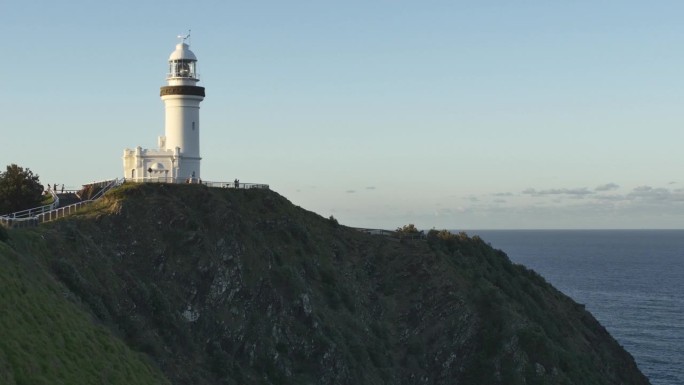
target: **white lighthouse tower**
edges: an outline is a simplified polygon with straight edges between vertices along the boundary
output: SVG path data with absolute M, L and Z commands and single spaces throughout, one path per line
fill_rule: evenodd
M 199 114 L 200 102 L 204 99 L 205 89 L 196 85 L 199 80 L 199 75 L 197 71 L 197 58 L 186 43 L 189 34 L 184 36 L 178 36 L 181 40 L 169 57 L 169 65 L 166 79 L 167 85 L 160 88 L 160 96 L 165 105 L 165 135 L 158 138 L 159 150 L 142 149 L 139 145 L 136 149 L 124 149 L 124 177 L 136 181 L 159 181 L 174 182 L 197 181 L 200 177 L 200 123 Z
M 178 172 L 177 177 L 182 179 L 191 178 L 200 178 L 200 145 L 199 141 L 200 133 L 199 106 L 205 95 L 205 89 L 196 85 L 199 80 L 199 76 L 197 72 L 197 58 L 185 42 L 187 35 L 176 45 L 176 49 L 171 54 L 169 58 L 169 71 L 167 75 L 167 86 L 161 87 L 160 95 L 165 105 L 165 139 L 160 139 L 160 146 L 170 149 L 179 149 L 179 155 L 182 160 L 178 165 Z

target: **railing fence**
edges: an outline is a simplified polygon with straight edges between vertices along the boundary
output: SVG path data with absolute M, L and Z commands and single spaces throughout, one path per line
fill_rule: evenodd
M 26 227 L 35 226 L 42 223 L 58 219 L 75 212 L 80 208 L 97 200 L 107 191 L 114 187 L 118 186 L 123 183 L 123 179 L 115 179 L 113 180 L 94 182 L 85 186 L 103 187 L 94 196 L 87 200 L 82 201 L 63 207 L 58 207 L 59 203 L 59 199 L 54 191 L 50 190 L 55 200 L 52 204 L 33 209 L 28 210 L 3 216 L 0 216 L 0 224 L 10 228 L 19 227 Z
M 143 183 L 182 183 L 201 184 L 209 187 L 218 188 L 247 189 L 269 189 L 269 185 L 265 184 L 251 183 L 243 183 L 238 181 L 230 182 L 212 182 L 194 178 L 186 180 L 184 182 L 171 178 L 160 177 L 158 178 L 123 178 L 111 180 L 106 180 L 94 182 L 84 185 L 84 189 L 88 187 L 101 189 L 89 199 L 72 204 L 63 207 L 59 207 L 59 198 L 54 190 L 49 190 L 53 197 L 54 201 L 52 204 L 5 215 L 0 217 L 0 225 L 7 227 L 24 227 L 35 226 L 41 223 L 55 220 L 76 212 L 80 208 L 93 202 L 98 199 L 107 191 L 126 182 Z

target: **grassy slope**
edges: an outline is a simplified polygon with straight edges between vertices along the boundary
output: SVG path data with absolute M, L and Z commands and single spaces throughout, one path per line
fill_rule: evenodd
M 21 254 L 41 256 L 31 263 L 41 265 L 67 287 L 69 296 L 87 308 L 99 322 L 122 335 L 128 345 L 151 356 L 175 383 L 216 384 L 279 383 L 440 384 L 647 384 L 631 359 L 588 312 L 525 268 L 511 264 L 507 257 L 477 238 L 459 237 L 446 242 L 436 240 L 403 243 L 361 234 L 295 206 L 272 191 L 213 189 L 193 185 L 126 185 L 79 215 L 34 230 L 12 230 L 12 241 Z
M 68 290 L 62 285 L 54 281 L 39 261 L 26 252 L 19 255 L 6 243 L 0 242 L 0 383 L 7 384 L 168 384 L 161 372 L 153 366 L 145 356 L 133 352 L 107 329 L 94 323 L 90 315 L 74 303 L 75 298 L 68 298 Z M 38 234 L 25 231 L 15 241 L 22 244 L 22 250 L 33 249 L 37 252 L 47 254 L 46 246 L 39 238 Z

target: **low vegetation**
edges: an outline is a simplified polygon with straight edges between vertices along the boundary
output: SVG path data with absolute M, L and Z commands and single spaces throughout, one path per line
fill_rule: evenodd
M 5 172 L 0 172 L 0 215 L 28 209 L 35 207 L 40 206 L 43 200 L 43 186 L 40 184 L 38 175 L 34 175 L 30 169 L 20 167 L 15 164 L 7 165 Z
M 133 351 L 109 329 L 100 325 L 82 305 L 80 298 L 71 293 L 61 284 L 57 282 L 43 269 L 43 265 L 28 253 L 18 254 L 5 243 L 0 243 L 0 383 L 9 385 L 32 384 L 130 384 L 168 384 L 163 375 L 149 357 Z M 35 243 L 39 235 L 27 232 L 13 235 L 19 243 Z M 50 254 L 42 245 L 33 250 L 41 253 Z
M 533 271 L 511 263 L 504 253 L 494 249 L 478 237 L 431 230 L 422 238 L 399 243 L 396 238 L 364 234 L 295 206 L 277 194 L 266 190 L 213 189 L 198 185 L 145 185 L 123 185 L 76 215 L 36 229 L 12 229 L 0 250 L 5 268 L 16 272 L 0 282 L 12 282 L 15 299 L 0 302 L 16 313 L 25 306 L 37 314 L 18 318 L 5 316 L 2 330 L 34 342 L 1 344 L 0 368 L 11 368 L 15 383 L 35 383 L 56 375 L 54 367 L 63 367 L 62 376 L 111 371 L 85 365 L 68 338 L 79 338 L 89 356 L 101 357 L 94 362 L 107 362 L 107 354 L 115 354 L 127 372 L 155 376 L 155 365 L 175 384 L 648 384 L 632 359 L 584 308 L 556 290 Z M 23 318 L 42 319 L 43 313 L 64 323 L 54 323 L 45 331 Z M 33 361 L 24 369 L 17 359 L 25 349 Z M 51 346 L 46 355 L 28 348 L 42 344 Z M 396 230 L 409 235 L 421 234 L 411 225 Z M 40 291 L 26 305 L 22 292 Z M 45 302 L 55 307 L 61 316 L 51 313 Z M 72 362 L 56 365 L 56 357 Z

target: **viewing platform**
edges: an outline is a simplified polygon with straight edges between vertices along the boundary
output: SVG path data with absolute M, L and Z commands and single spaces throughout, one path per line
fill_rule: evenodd
M 124 183 L 157 183 L 180 184 L 197 184 L 215 188 L 242 189 L 269 189 L 269 184 L 249 183 L 244 183 L 237 180 L 229 182 L 204 181 L 197 178 L 191 178 L 184 180 L 162 177 L 156 178 L 123 178 L 93 182 L 83 185 L 83 189 L 76 191 L 70 191 L 66 194 L 59 194 L 51 190 L 49 192 L 53 197 L 54 201 L 50 204 L 30 209 L 4 215 L 0 215 L 0 225 L 7 227 L 29 227 L 61 218 L 73 213 L 82 207 L 97 200 L 109 190 Z M 60 199 L 60 196 L 64 197 L 68 195 L 71 199 Z
M 205 181 L 199 178 L 186 178 L 186 179 L 166 177 L 144 177 L 142 178 L 124 178 L 124 183 L 157 183 L 180 184 L 199 184 L 215 188 L 251 189 L 268 189 L 270 188 L 268 184 L 254 183 L 245 183 L 238 180 L 229 182 L 211 181 Z

